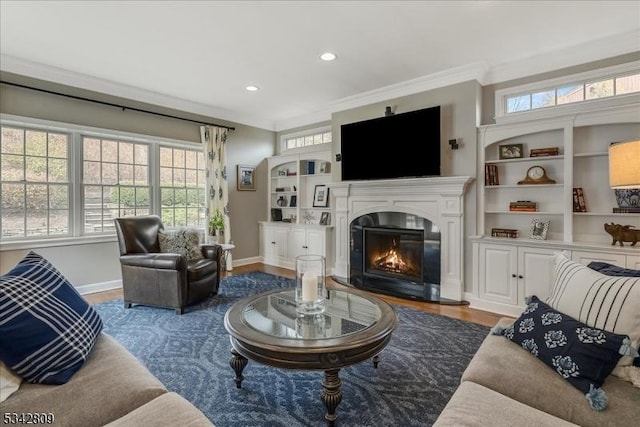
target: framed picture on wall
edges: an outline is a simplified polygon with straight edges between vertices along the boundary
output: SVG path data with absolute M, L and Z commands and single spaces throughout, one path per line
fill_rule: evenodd
M 237 165 L 237 190 L 242 191 L 256 191 L 255 180 L 255 166 L 241 165 Z
M 328 207 L 329 203 L 329 188 L 325 185 L 316 185 L 314 192 L 313 207 Z

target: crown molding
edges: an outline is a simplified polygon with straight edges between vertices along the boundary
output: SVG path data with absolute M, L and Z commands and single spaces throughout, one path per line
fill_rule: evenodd
M 7 72 L 55 83 L 129 99 L 209 117 L 247 125 L 274 131 L 276 126 L 273 121 L 250 116 L 243 113 L 219 108 L 212 106 L 162 94 L 74 72 L 57 67 L 53 67 L 7 55 L 0 55 L 1 70 Z

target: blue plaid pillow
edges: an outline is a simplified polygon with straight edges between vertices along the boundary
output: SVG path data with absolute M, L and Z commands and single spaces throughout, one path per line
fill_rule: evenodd
M 527 308 L 511 326 L 504 329 L 494 329 L 493 334 L 502 334 L 508 339 L 520 345 L 555 371 L 575 387 L 585 393 L 589 405 L 596 410 L 604 410 L 608 404 L 605 392 L 600 387 L 616 366 L 619 359 L 624 355 L 637 356 L 637 351 L 630 346 L 631 341 L 628 336 L 613 333 L 591 327 L 562 313 L 555 310 L 535 296 L 529 298 Z
M 77 292 L 64 276 L 45 259 L 31 251 L 27 256 L 14 267 L 11 271 L 0 277 L 0 360 L 25 380 L 32 383 L 55 384 L 65 384 L 84 363 L 103 327 L 102 321 L 97 313 Z

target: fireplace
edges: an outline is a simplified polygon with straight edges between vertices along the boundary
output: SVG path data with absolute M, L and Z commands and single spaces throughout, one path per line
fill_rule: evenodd
M 332 271 L 333 277 L 347 284 L 387 293 L 402 293 L 404 297 L 449 303 L 462 301 L 464 286 L 464 205 L 465 193 L 473 178 L 466 176 L 443 176 L 439 177 L 363 181 L 335 182 L 330 185 L 334 208 L 335 249 L 332 255 L 334 261 Z M 367 271 L 365 278 L 364 249 L 365 236 L 362 230 L 366 227 L 378 227 L 390 229 L 423 230 L 422 280 L 411 280 L 411 274 L 392 276 L 389 271 Z M 404 213 L 404 220 L 392 219 L 387 222 L 391 212 Z
M 437 227 L 428 219 L 401 212 L 379 212 L 364 215 L 355 219 L 351 224 L 350 263 L 350 283 L 355 287 L 385 294 L 424 301 L 440 301 L 440 233 Z

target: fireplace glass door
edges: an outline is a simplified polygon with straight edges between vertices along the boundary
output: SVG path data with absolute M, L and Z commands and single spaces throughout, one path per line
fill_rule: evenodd
M 422 282 L 423 238 L 423 230 L 418 230 L 375 227 L 364 227 L 364 243 L 363 270 L 365 275 L 383 276 L 416 282 Z

